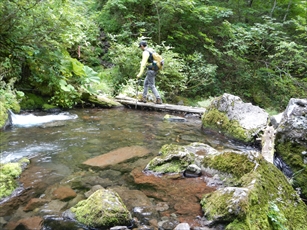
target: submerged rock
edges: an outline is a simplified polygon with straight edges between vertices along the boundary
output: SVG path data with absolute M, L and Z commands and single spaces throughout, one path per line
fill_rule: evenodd
M 132 218 L 130 213 L 125 206 L 117 193 L 111 190 L 103 189 L 99 189 L 91 195 L 88 199 L 80 201 L 78 204 L 71 208 L 71 210 L 75 215 L 76 219 L 81 223 L 89 226 L 97 228 L 102 227 L 109 227 L 121 225 L 125 226 L 129 226 Z
M 163 119 L 165 120 L 163 121 L 176 122 L 186 122 L 186 119 L 182 117 L 169 115 L 170 114 L 166 114 Z
M 143 157 L 151 152 L 147 149 L 143 147 L 139 146 L 130 146 L 132 147 L 127 147 L 119 148 L 110 152 L 101 155 L 87 160 L 87 161 L 83 162 L 83 165 L 96 168 L 104 168 L 121 163 L 134 158 L 138 158 Z
M 269 116 L 267 112 L 259 107 L 255 106 L 250 103 L 245 103 L 238 97 L 226 93 L 212 101 L 211 105 L 204 113 L 202 117 L 203 128 L 207 128 L 212 129 L 219 130 L 225 134 L 230 136 L 236 139 L 246 142 L 251 142 L 258 133 L 267 126 Z

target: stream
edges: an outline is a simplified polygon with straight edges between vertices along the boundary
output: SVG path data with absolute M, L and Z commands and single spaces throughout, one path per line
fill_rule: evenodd
M 49 186 L 56 183 L 60 180 L 80 170 L 80 165 L 86 160 L 109 152 L 119 148 L 130 146 L 141 146 L 147 148 L 152 154 L 148 160 L 158 154 L 161 147 L 165 144 L 169 144 L 186 145 L 195 142 L 200 142 L 205 143 L 219 150 L 227 148 L 239 150 L 247 150 L 251 148 L 234 142 L 217 133 L 205 133 L 201 128 L 201 121 L 200 117 L 194 115 L 186 116 L 184 121 L 176 121 L 172 122 L 163 119 L 167 112 L 159 112 L 127 109 L 123 107 L 110 109 L 76 109 L 63 113 L 55 115 L 46 114 L 41 112 L 29 114 L 13 115 L 13 127 L 0 133 L 1 154 L 0 159 L 1 163 L 13 162 L 25 157 L 31 160 L 31 168 L 44 169 L 48 169 L 57 175 L 62 175 L 57 179 L 47 180 Z M 115 178 L 110 175 L 109 180 L 115 180 L 118 186 L 130 186 L 131 181 L 126 181 L 127 173 L 122 173 L 120 177 Z M 21 217 L 16 217 L 16 213 L 19 207 L 16 207 L 14 212 L 1 214 L 0 219 L 2 217 L 8 222 Z M 133 168 L 134 162 L 128 161 L 129 167 Z M 6 200 L 0 200 L 0 204 L 6 202 Z M 172 116 L 182 116 L 177 113 Z M 50 227 L 48 229 L 54 229 Z

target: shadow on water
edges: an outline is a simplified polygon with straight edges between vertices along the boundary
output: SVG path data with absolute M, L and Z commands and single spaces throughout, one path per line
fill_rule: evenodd
M 45 182 L 47 187 L 80 170 L 80 165 L 85 161 L 89 159 L 122 147 L 133 146 L 142 146 L 150 150 L 150 154 L 144 158 L 143 164 L 147 162 L 158 154 L 161 147 L 165 144 L 171 144 L 186 145 L 195 142 L 200 142 L 208 144 L 217 149 L 221 149 L 230 148 L 242 150 L 248 150 L 252 147 L 237 144 L 220 135 L 215 135 L 211 133 L 204 133 L 201 129 L 201 121 L 199 117 L 188 117 L 185 122 L 170 122 L 163 119 L 167 112 L 158 112 L 134 110 L 130 110 L 125 108 L 118 108 L 116 109 L 88 109 L 72 110 L 68 112 L 55 115 L 38 114 L 12 115 L 13 128 L 4 132 L 0 132 L 1 138 L 1 148 L 0 163 L 16 161 L 24 157 L 31 158 L 31 167 L 41 171 L 35 173 L 41 173 L 41 178 L 48 177 Z M 104 178 L 110 179 L 112 185 L 131 187 L 129 176 L 130 170 L 140 166 L 130 161 L 122 168 L 114 167 L 112 172 L 108 170 L 101 170 L 100 175 Z M 44 193 L 43 189 L 35 195 L 38 197 Z M 13 213 L 9 215 L 4 214 L 9 221 Z M 55 224 L 53 220 L 49 221 L 50 225 Z M 119 174 L 113 173 L 120 170 Z

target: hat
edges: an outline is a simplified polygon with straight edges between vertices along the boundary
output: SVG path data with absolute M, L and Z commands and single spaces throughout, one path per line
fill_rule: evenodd
M 142 46 L 146 47 L 147 46 L 147 42 L 145 41 L 141 41 L 139 44 L 139 48 Z

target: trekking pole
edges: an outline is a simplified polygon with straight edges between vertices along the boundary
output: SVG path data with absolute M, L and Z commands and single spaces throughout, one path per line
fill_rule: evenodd
M 141 84 L 142 80 L 143 79 L 137 79 L 136 88 L 136 100 L 137 98 L 136 102 L 135 109 L 137 108 L 138 96 L 138 86 Z
M 139 81 L 141 80 L 137 79 L 136 86 L 136 100 L 135 109 L 137 109 L 138 95 L 138 89 Z

